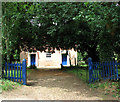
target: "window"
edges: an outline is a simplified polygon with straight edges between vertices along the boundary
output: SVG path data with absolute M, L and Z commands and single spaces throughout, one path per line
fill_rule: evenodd
M 51 58 L 51 53 L 46 53 L 46 58 Z

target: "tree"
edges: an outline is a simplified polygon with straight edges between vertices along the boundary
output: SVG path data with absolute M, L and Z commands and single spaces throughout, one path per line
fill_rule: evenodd
M 117 46 L 119 46 L 119 40 L 117 36 L 119 35 L 119 30 L 118 32 L 119 26 L 119 16 L 118 12 L 120 8 L 114 3 L 89 3 L 85 2 L 87 3 L 3 3 L 3 42 L 7 42 L 8 43 L 3 43 L 4 49 L 4 55 L 10 55 L 15 54 L 15 49 L 18 49 L 19 53 L 20 51 L 20 47 L 25 50 L 24 48 L 30 49 L 31 48 L 35 48 L 42 51 L 46 49 L 47 48 L 60 48 L 67 49 L 74 48 L 77 50 L 83 52 L 81 53 L 87 52 L 89 57 L 92 57 L 94 62 L 100 59 L 100 61 L 112 60 L 113 54 L 113 52 L 119 53 L 117 51 Z M 10 11 L 11 6 L 12 10 Z M 109 46 L 111 47 L 106 47 Z

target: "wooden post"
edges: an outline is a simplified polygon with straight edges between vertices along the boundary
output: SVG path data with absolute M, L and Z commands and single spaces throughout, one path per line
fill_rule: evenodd
M 88 58 L 88 62 L 89 74 L 89 83 L 91 83 L 92 77 L 92 58 L 90 57 Z
M 22 73 L 23 85 L 26 85 L 26 59 L 23 59 L 22 64 Z

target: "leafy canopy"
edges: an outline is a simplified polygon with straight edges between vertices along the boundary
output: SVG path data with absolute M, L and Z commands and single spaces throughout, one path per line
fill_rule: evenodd
M 2 28 L 3 36 L 3 55 L 8 57 L 9 59 L 11 55 L 18 53 L 19 54 L 21 48 L 25 50 L 24 48 L 30 49 L 33 48 L 32 50 L 35 48 L 42 51 L 46 49 L 47 48 L 55 48 L 59 49 L 60 48 L 67 49 L 74 48 L 77 50 L 83 52 L 81 53 L 87 52 L 89 57 L 93 57 L 93 60 L 98 60 L 100 59 L 102 61 L 111 60 L 114 52 L 119 53 L 118 51 L 120 48 L 120 38 L 119 33 L 120 25 L 119 27 L 120 21 L 120 17 L 119 13 L 120 11 L 120 7 L 115 5 L 117 4 L 115 3 L 101 3 L 103 2 L 95 3 L 87 3 L 89 2 L 81 3 L 62 3 L 64 2 L 56 3 L 36 3 L 38 2 L 33 3 L 29 2 L 30 3 L 23 2 L 25 3 L 10 2 L 12 3 L 6 2 L 8 3 L 3 3 L 2 11 L 3 13 L 3 30 Z M 17 49 L 18 51 L 15 50 Z M 16 58 L 18 57 L 13 57 Z

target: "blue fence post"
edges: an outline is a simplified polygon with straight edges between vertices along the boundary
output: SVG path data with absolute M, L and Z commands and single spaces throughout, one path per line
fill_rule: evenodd
M 89 74 L 89 83 L 91 83 L 92 77 L 92 58 L 90 57 L 88 58 L 88 62 Z
M 22 73 L 23 85 L 26 85 L 26 59 L 23 59 L 22 64 Z
M 7 72 L 7 62 L 5 62 L 5 71 L 6 75 L 5 73 L 5 78 L 7 78 L 8 77 Z

